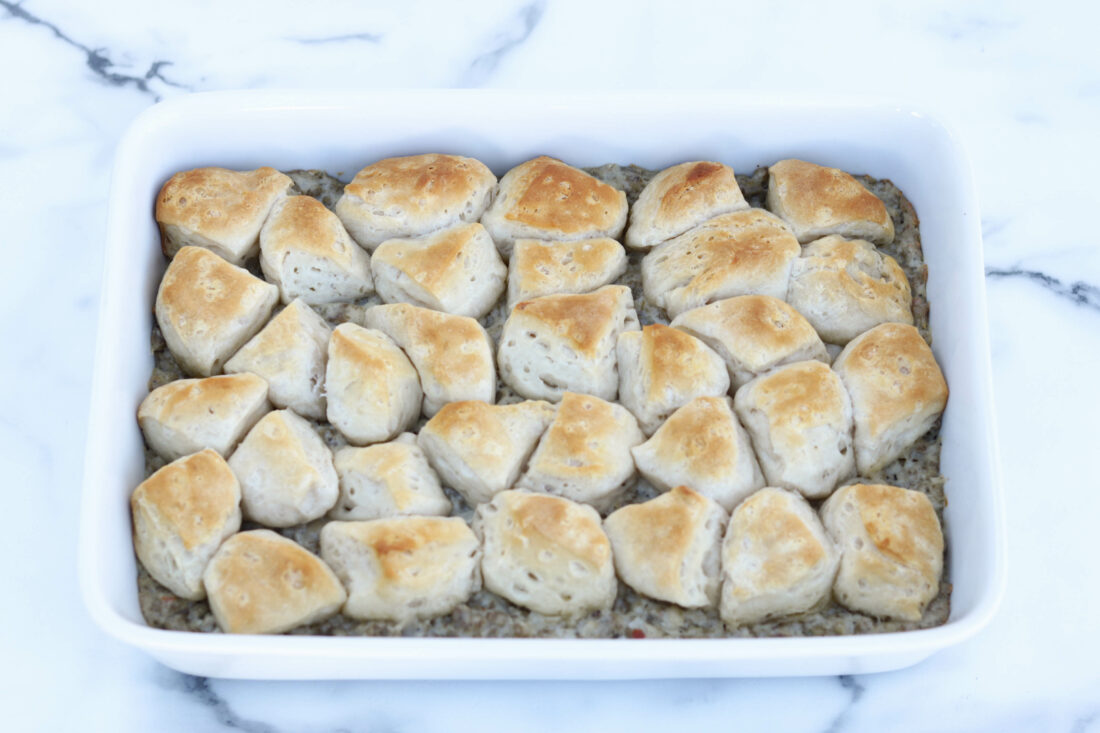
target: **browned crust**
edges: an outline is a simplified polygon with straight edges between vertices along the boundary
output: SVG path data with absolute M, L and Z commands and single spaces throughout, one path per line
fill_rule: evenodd
M 157 471 L 137 487 L 131 496 L 132 511 L 136 514 L 144 509 L 157 515 L 159 522 L 169 525 L 180 538 L 185 548 L 190 550 L 207 541 L 223 527 L 227 518 L 235 511 L 239 501 L 239 486 L 236 478 L 222 457 L 210 448 L 198 453 L 176 460 Z
M 578 169 L 552 158 L 542 156 L 523 164 L 523 173 L 515 182 L 520 194 L 505 215 L 506 219 L 540 229 L 559 231 L 567 235 L 587 231 L 606 230 L 614 226 L 626 203 L 621 192 Z

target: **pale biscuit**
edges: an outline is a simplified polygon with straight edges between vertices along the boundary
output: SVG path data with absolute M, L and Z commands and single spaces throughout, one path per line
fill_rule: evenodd
M 720 581 L 720 560 L 719 547 L 727 516 L 726 511 L 715 502 L 684 486 L 679 486 L 656 498 L 642 503 L 628 505 L 614 512 L 604 520 L 604 528 L 612 547 L 614 563 L 619 576 L 626 584 L 641 594 L 688 608 L 699 608 L 716 605 Z
M 678 485 L 685 485 L 714 500 L 727 510 L 731 510 L 741 500 L 764 485 L 764 479 L 746 432 L 733 413 L 730 398 L 724 397 L 698 397 L 674 412 L 648 441 L 631 449 L 638 470 L 647 481 L 659 490 L 667 491 Z
M 721 618 L 731 627 L 739 626 L 810 611 L 827 604 L 841 555 L 826 533 L 814 511 L 804 499 L 796 493 L 778 488 L 764 488 L 746 499 L 733 512 L 722 546 L 723 582 L 720 609 Z
M 261 228 L 274 205 L 285 198 L 293 183 L 289 177 L 269 167 L 248 171 L 236 171 L 213 167 L 207 167 L 176 173 L 163 185 L 156 199 L 155 217 L 161 231 L 163 252 L 171 258 L 185 245 L 205 248 L 237 266 L 255 253 Z
M 264 326 L 278 298 L 278 288 L 229 263 L 206 249 L 195 247 L 183 247 L 169 264 L 158 289 L 155 306 L 156 319 L 169 350 L 188 373 L 205 377 L 219 373 L 225 361 Z
M 229 460 L 229 465 L 241 484 L 243 507 L 246 518 L 271 527 L 289 527 L 321 517 L 335 504 L 339 494 L 338 478 L 332 462 L 332 453 L 307 421 L 287 409 L 268 413 L 251 430 Z
M 393 441 L 364 447 L 346 447 L 335 451 L 333 463 L 339 479 L 340 495 L 329 515 L 335 519 L 348 520 L 365 520 L 414 515 L 449 515 L 453 507 L 443 490 L 438 477 L 431 468 L 413 433 L 404 433 Z
M 430 618 L 447 614 L 481 588 L 480 564 L 481 556 L 478 538 L 462 518 L 400 517 L 368 521 L 332 522 L 325 525 L 320 534 L 321 554 L 347 588 L 348 594 L 342 613 L 351 618 L 365 620 L 386 620 L 404 623 L 417 618 Z
M 853 484 L 837 490 L 822 507 L 821 514 L 825 527 L 840 549 L 842 558 L 833 589 L 836 599 L 847 608 L 875 616 L 915 621 L 920 620 L 924 608 L 938 593 L 943 567 L 944 541 L 939 521 L 929 499 L 923 493 L 886 485 Z
M 135 551 L 142 564 L 153 578 L 181 598 L 197 601 L 205 596 L 202 580 L 204 570 L 223 540 L 236 532 L 241 524 L 240 488 L 237 480 L 222 457 L 212 450 L 207 449 L 168 464 L 151 475 L 136 488 L 130 497 Z
M 610 284 L 588 294 L 549 295 L 517 303 L 502 328 L 498 353 L 501 378 L 521 395 L 530 399 L 559 400 L 565 391 L 584 392 L 609 400 L 615 399 L 618 387 L 615 345 L 621 333 L 639 329 L 630 287 Z
M 277 634 L 301 626 L 321 621 L 335 614 L 346 600 L 347 595 L 338 578 L 322 560 L 293 541 L 268 530 L 253 530 L 239 533 L 225 541 L 207 567 L 203 580 L 209 596 L 210 607 L 221 629 L 227 633 L 252 634 Z
M 495 494 L 514 486 L 522 468 L 555 414 L 555 406 L 543 401 L 528 401 L 506 405 L 494 405 L 478 401 L 465 401 L 447 404 L 419 431 L 418 442 L 445 484 L 459 492 L 471 506 L 489 501 Z
M 705 161 L 695 161 L 678 164 L 660 171 L 647 184 L 631 208 L 629 224 L 625 234 L 625 246 L 636 249 L 647 249 L 678 235 L 716 216 L 749 208 L 731 168 L 720 163 Z
M 838 376 L 827 366 L 817 361 L 806 361 L 780 367 L 749 382 L 735 393 L 734 402 L 735 411 L 750 434 L 756 454 L 768 484 L 797 490 L 810 499 L 829 495 L 840 481 L 854 474 L 855 466 L 852 438 L 853 421 L 851 401 Z
M 291 196 L 276 205 L 260 233 L 260 264 L 265 277 L 279 287 L 282 301 L 288 303 L 298 298 L 311 305 L 354 301 L 367 296 L 373 292 L 369 255 L 352 240 L 337 216 L 316 199 L 309 196 Z
M 243 373 L 196 379 L 176 380 L 153 390 L 142 402 L 137 413 L 138 421 L 148 446 L 161 457 L 172 460 L 209 448 L 227 458 L 244 435 L 271 407 L 268 401 L 268 386 L 265 380 L 254 374 Z
M 520 606 L 548 615 L 578 616 L 592 610 L 610 609 L 616 596 L 617 588 L 610 543 L 601 526 L 600 517 L 594 509 L 562 498 L 520 491 L 505 491 L 496 495 L 491 502 L 479 505 L 475 516 L 474 529 L 483 539 L 482 573 L 486 589 Z
M 314 419 L 323 419 L 326 413 L 324 388 L 327 347 L 331 334 L 329 325 L 300 298 L 288 305 L 224 364 L 226 373 L 251 372 L 266 380 L 269 388 L 268 397 L 276 407 L 293 409 L 297 414 Z

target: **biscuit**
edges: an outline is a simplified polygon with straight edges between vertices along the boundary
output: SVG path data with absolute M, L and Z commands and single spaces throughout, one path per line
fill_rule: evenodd
M 812 325 L 790 305 L 774 297 L 765 295 L 745 295 L 722 300 L 684 312 L 673 319 L 671 325 L 700 339 L 723 359 L 728 369 L 731 383 L 735 389 L 772 368 L 797 361 L 815 360 L 831 363 L 826 347 Z
M 213 167 L 207 167 L 176 173 L 162 187 L 156 199 L 155 217 L 161 231 L 163 252 L 170 258 L 186 245 L 208 249 L 232 264 L 239 265 L 255 253 L 261 228 L 274 205 L 285 198 L 293 184 L 289 177 L 269 167 L 248 171 L 236 171 Z
M 737 391 L 734 398 L 735 411 L 749 433 L 764 475 L 769 485 L 797 490 L 808 498 L 820 498 L 828 495 L 840 481 L 854 474 L 855 466 L 852 438 L 853 419 L 851 401 L 838 376 L 827 366 L 817 361 L 806 361 L 782 366 L 751 381 Z
M 335 452 L 333 461 L 339 480 L 340 496 L 329 514 L 333 519 L 348 520 L 365 520 L 414 515 L 449 515 L 453 506 L 443 491 L 438 476 L 431 468 L 413 433 L 404 433 L 393 441 L 362 447 L 344 447 Z
M 320 559 L 293 541 L 268 530 L 261 529 L 238 533 L 224 542 L 207 567 L 202 579 L 209 595 L 210 607 L 221 629 L 227 633 L 250 634 L 276 634 L 323 620 L 335 614 L 347 598 L 345 590 L 332 570 Z
M 780 161 L 769 168 L 767 208 L 789 223 L 800 243 L 805 243 L 829 234 L 867 239 L 880 244 L 891 243 L 894 237 L 894 225 L 882 201 L 850 175 L 840 170 L 793 159 Z
M 687 310 L 737 295 L 762 294 L 785 300 L 792 265 L 802 249 L 788 226 L 780 219 L 761 209 L 749 209 L 716 217 L 656 247 L 644 257 L 641 268 L 643 288 L 647 298 L 674 317 Z
M 813 610 L 827 603 L 841 556 L 808 503 L 796 493 L 778 488 L 764 488 L 744 500 L 733 512 L 722 546 L 723 582 L 720 609 L 721 618 L 731 627 L 735 627 Z
M 836 599 L 849 609 L 875 616 L 917 621 L 921 618 L 924 607 L 937 595 L 943 568 L 944 541 L 939 521 L 929 499 L 922 493 L 888 485 L 855 484 L 838 489 L 822 506 L 821 514 L 825 527 L 841 551 L 841 563 L 833 588 Z
M 291 196 L 276 205 L 260 233 L 260 264 L 265 277 L 279 287 L 282 302 L 288 303 L 298 298 L 311 305 L 354 301 L 367 296 L 373 292 L 369 255 L 352 240 L 337 216 L 316 199 L 309 196 Z
M 479 223 L 464 223 L 414 239 L 391 239 L 380 244 L 374 251 L 371 266 L 378 293 L 386 303 L 406 303 L 458 315 L 479 318 L 490 311 L 504 289 L 507 271 L 490 236 Z
M 645 438 L 632 414 L 622 406 L 592 396 L 567 392 L 563 396 L 555 416 L 531 456 L 527 469 L 515 486 L 520 489 L 559 495 L 574 501 L 588 503 L 603 511 L 632 483 L 636 469 L 630 449 L 642 443 Z
M 852 340 L 836 360 L 833 367 L 848 391 L 853 405 L 855 457 L 860 474 L 866 476 L 875 473 L 897 458 L 932 427 L 945 408 L 948 397 L 948 387 L 932 352 L 915 327 L 901 324 L 881 324 Z
M 861 240 L 846 240 L 836 236 L 828 236 L 805 245 L 801 256 L 794 262 L 787 301 L 811 323 L 825 341 L 842 345 L 878 324 L 888 322 L 913 323 L 910 286 L 904 272 L 894 259 L 878 252 L 871 243 Z
M 390 440 L 413 425 L 420 414 L 422 394 L 417 371 L 406 355 L 386 334 L 350 323 L 343 323 L 334 329 L 329 342 L 325 381 L 328 421 L 341 432 L 350 443 L 359 445 Z
M 386 334 L 405 351 L 418 373 L 423 394 L 423 413 L 430 418 L 447 403 L 468 400 L 494 401 L 496 392 L 496 378 L 492 342 L 484 328 L 473 318 L 448 314 L 406 304 L 392 304 L 372 307 L 365 315 L 365 324 Z
M 488 167 L 474 159 L 455 155 L 425 154 L 384 159 L 363 168 L 345 188 L 335 207 L 335 212 L 358 244 L 370 251 L 383 241 L 400 237 L 415 237 L 462 222 L 477 222 L 488 205 L 496 179 Z
M 135 489 L 130 498 L 136 555 L 152 577 L 182 599 L 199 600 L 206 596 L 202 581 L 203 572 L 222 541 L 237 531 L 241 524 L 240 488 L 237 480 L 222 457 L 212 450 L 208 449 L 173 461 L 152 474 Z
M 225 361 L 264 326 L 278 298 L 278 289 L 205 249 L 197 247 L 183 247 L 169 264 L 158 289 L 155 306 L 156 321 L 170 351 L 184 369 L 192 375 L 209 376 L 220 372 Z
M 288 305 L 224 364 L 226 373 L 252 372 L 268 382 L 268 397 L 276 407 L 293 409 L 297 414 L 314 419 L 323 419 L 325 415 L 324 381 L 328 342 L 332 333 L 329 325 L 300 298 Z
M 639 326 L 630 287 L 610 284 L 588 294 L 569 294 L 545 296 L 517 303 L 502 328 L 498 354 L 502 379 L 524 398 L 557 401 L 567 391 L 590 393 L 608 400 L 615 399 L 619 381 L 615 349 L 618 338 L 625 331 L 638 330 Z
M 268 413 L 254 426 L 231 457 L 228 464 L 241 484 L 244 514 L 247 518 L 269 527 L 289 527 L 321 517 L 335 504 L 339 494 L 338 478 L 333 465 L 331 452 L 307 421 L 287 409 Z
M 577 241 L 542 241 L 531 239 L 520 239 L 516 241 L 508 266 L 508 306 L 512 307 L 519 302 L 546 295 L 587 293 L 613 282 L 626 271 L 627 257 L 623 246 L 613 239 L 596 238 Z
M 630 331 L 620 334 L 616 349 L 619 375 L 619 401 L 634 414 L 645 435 L 652 435 L 670 414 L 696 397 L 725 395 L 731 385 L 724 361 L 700 340 L 683 331 L 659 324 L 651 324 L 638 331 Z
M 529 401 L 506 405 L 494 405 L 478 401 L 466 401 L 447 404 L 420 430 L 418 441 L 433 466 L 446 484 L 461 494 L 471 506 L 489 501 L 495 494 L 514 486 L 522 468 L 555 414 L 555 406 L 543 401 Z
M 730 398 L 722 397 L 697 397 L 674 412 L 648 441 L 631 449 L 638 470 L 647 481 L 659 490 L 667 491 L 678 485 L 686 485 L 730 510 L 741 500 L 764 485 L 764 479 L 747 434 L 733 413 Z
M 481 556 L 478 539 L 463 519 L 435 517 L 400 517 L 368 521 L 330 522 L 320 532 L 321 554 L 347 588 L 349 594 L 342 613 L 350 618 L 364 620 L 386 620 L 404 623 L 417 618 L 429 618 L 447 614 L 481 588 L 480 564 Z
M 610 544 L 601 526 L 600 517 L 594 509 L 562 498 L 520 491 L 505 491 L 496 495 L 491 502 L 479 505 L 474 519 L 474 529 L 483 539 L 482 575 L 487 589 L 517 605 L 548 615 L 577 616 L 596 609 L 610 609 L 615 599 L 617 588 Z
M 533 239 L 567 241 L 604 237 L 618 239 L 625 225 L 628 208 L 625 193 L 562 161 L 542 156 L 521 164 L 510 170 L 499 182 L 492 203 L 481 219 L 506 260 L 510 256 L 516 239 Z
M 155 389 L 142 401 L 137 413 L 138 421 L 148 446 L 161 457 L 172 460 L 209 448 L 227 458 L 244 435 L 271 407 L 268 401 L 268 386 L 265 380 L 254 374 L 243 373 L 196 379 L 176 380 Z
M 635 249 L 648 249 L 662 242 L 679 235 L 713 217 L 749 208 L 731 168 L 720 163 L 705 161 L 695 161 L 678 164 L 660 171 L 647 184 L 631 208 L 629 223 L 624 240 L 627 247 Z
M 604 528 L 612 547 L 615 567 L 622 581 L 641 594 L 688 608 L 699 608 L 716 605 L 721 577 L 719 547 L 727 516 L 725 510 L 715 502 L 684 486 L 679 486 L 656 498 L 642 503 L 628 505 L 610 514 L 604 521 Z

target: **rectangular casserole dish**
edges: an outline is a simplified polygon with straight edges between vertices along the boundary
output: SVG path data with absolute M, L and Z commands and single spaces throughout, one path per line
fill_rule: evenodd
M 649 93 L 575 94 L 463 91 L 401 92 L 254 92 L 194 94 L 156 105 L 135 120 L 118 147 L 110 194 L 104 274 L 87 443 L 80 545 L 80 579 L 87 608 L 104 631 L 180 671 L 203 676 L 281 679 L 334 678 L 605 679 L 867 673 L 904 667 L 972 636 L 991 619 L 1005 587 L 1003 507 L 996 448 L 979 215 L 970 166 L 954 134 L 926 114 L 892 103 L 771 100 L 723 93 Z M 705 640 L 620 640 L 256 637 L 166 631 L 147 627 L 139 611 L 127 497 L 143 477 L 142 438 L 134 416 L 146 389 L 152 361 L 149 345 L 153 298 L 164 266 L 151 207 L 161 183 L 176 171 L 200 166 L 318 168 L 349 178 L 361 166 L 382 157 L 431 151 L 479 157 L 499 175 L 516 163 L 545 152 L 580 167 L 618 161 L 658 169 L 684 160 L 717 159 L 742 172 L 791 156 L 895 181 L 913 203 L 921 221 L 935 351 L 952 391 L 943 423 L 942 473 L 947 477 L 947 573 L 954 586 L 949 622 L 928 630 L 858 636 Z

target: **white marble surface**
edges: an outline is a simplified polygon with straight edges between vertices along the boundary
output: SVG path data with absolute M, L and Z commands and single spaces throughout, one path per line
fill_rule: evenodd
M 9 530 L 3 534 L 0 570 L 0 698 L 6 702 L 4 730 L 355 730 L 374 731 L 622 729 L 675 729 L 1100 731 L 1100 583 L 1093 540 L 1100 503 L 1095 416 L 1100 405 L 1100 254 L 1091 225 L 1100 159 L 1100 59 L 1093 36 L 1100 14 L 1095 4 L 1047 2 L 805 4 L 779 0 L 740 7 L 725 2 L 634 2 L 332 3 L 323 9 L 283 0 L 173 3 L 0 0 L 0 240 L 6 266 L 0 270 L 0 447 Z M 956 121 L 974 159 L 982 200 L 995 373 L 1008 509 L 1010 587 L 1000 613 L 981 636 L 906 671 L 853 678 L 605 683 L 270 683 L 209 680 L 179 675 L 104 637 L 81 606 L 76 579 L 76 526 L 109 167 L 115 145 L 129 121 L 148 104 L 189 90 L 272 87 L 477 86 L 580 88 L 681 87 L 888 94 L 941 109 Z

